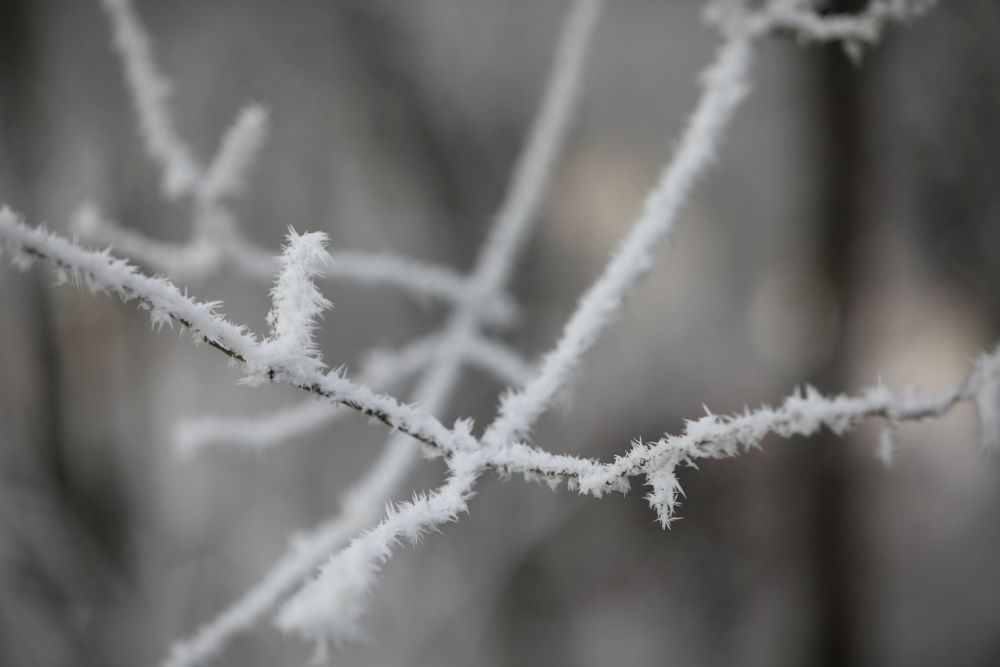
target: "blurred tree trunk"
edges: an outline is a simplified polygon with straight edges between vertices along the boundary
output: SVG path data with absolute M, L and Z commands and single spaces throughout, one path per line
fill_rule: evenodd
M 0 285 L 12 307 L 0 321 L 0 372 L 11 391 L 5 392 L 0 407 L 0 534 L 0 591 L 0 664 L 41 666 L 106 664 L 93 624 L 107 574 L 82 509 L 87 505 L 73 493 L 72 474 L 67 465 L 62 403 L 60 354 L 46 274 L 31 272 L 19 275 L 13 274 Z M 10 0 L 0 4 L 0 149 L 4 158 L 0 167 L 1 199 L 25 214 L 37 210 L 37 197 L 45 191 L 38 143 L 46 136 L 40 112 L 41 54 L 38 50 L 46 6 L 27 0 Z
M 816 74 L 817 193 L 815 266 L 819 279 L 829 287 L 838 315 L 834 349 L 810 381 L 825 393 L 846 391 L 850 383 L 849 372 L 854 345 L 850 335 L 852 318 L 856 309 L 855 296 L 860 293 L 859 240 L 866 235 L 865 190 L 867 164 L 865 126 L 865 68 L 855 66 L 839 44 L 826 46 L 818 50 L 814 67 Z M 860 580 L 865 547 L 855 508 L 859 503 L 852 462 L 850 440 L 825 432 L 794 454 L 802 466 L 806 509 L 804 534 L 811 602 L 815 624 L 808 663 L 815 665 L 854 665 L 863 663 L 858 624 Z M 829 13 L 851 13 L 863 10 L 867 0 L 831 0 Z

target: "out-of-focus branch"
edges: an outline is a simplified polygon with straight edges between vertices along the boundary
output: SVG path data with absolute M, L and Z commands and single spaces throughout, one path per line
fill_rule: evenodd
M 155 63 L 151 40 L 136 14 L 132 0 L 101 0 L 114 34 L 114 41 L 148 155 L 162 170 L 162 191 L 170 199 L 188 196 L 194 203 L 194 223 L 191 238 L 183 244 L 158 242 L 102 219 L 92 204 L 85 205 L 74 217 L 74 230 L 88 240 L 109 244 L 149 268 L 175 278 L 200 279 L 229 266 L 250 277 L 269 283 L 276 270 L 272 254 L 259 248 L 243 237 L 236 220 L 222 200 L 239 193 L 266 137 L 268 113 L 256 103 L 243 109 L 228 129 L 213 160 L 204 168 L 177 131 L 169 105 L 171 82 Z M 466 278 L 449 268 L 386 253 L 340 251 L 334 255 L 334 266 L 326 273 L 331 279 L 352 281 L 363 285 L 389 286 L 420 297 L 430 297 L 456 303 L 485 295 L 468 293 Z M 503 293 L 486 295 L 485 305 L 495 323 L 509 322 L 514 313 L 510 300 Z

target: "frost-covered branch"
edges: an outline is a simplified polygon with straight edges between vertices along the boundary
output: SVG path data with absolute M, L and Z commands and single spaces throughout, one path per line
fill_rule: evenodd
M 467 504 L 482 468 L 475 453 L 465 453 L 453 458 L 450 463 L 451 474 L 445 484 L 431 494 L 417 496 L 411 501 L 391 509 L 386 517 L 375 527 L 352 541 L 350 545 L 324 564 L 317 579 L 289 599 L 280 609 L 276 617 L 276 626 L 287 632 L 294 632 L 306 639 L 316 641 L 318 661 L 324 659 L 328 646 L 361 636 L 361 616 L 380 569 L 403 539 L 416 544 L 427 532 L 447 523 L 457 521 L 459 515 L 468 511 Z
M 316 569 L 329 555 L 377 521 L 386 500 L 395 492 L 400 480 L 410 470 L 416 451 L 407 437 L 394 436 L 376 462 L 368 471 L 345 495 L 343 512 L 305 535 L 294 537 L 285 553 L 257 583 L 233 604 L 187 639 L 175 643 L 162 667 L 183 667 L 205 663 L 220 652 L 234 635 L 247 630 L 272 611 L 279 602 L 299 586 L 303 578 Z
M 182 419 L 173 430 L 172 441 L 182 457 L 188 458 L 206 448 L 215 447 L 261 450 L 272 447 L 331 424 L 344 413 L 344 409 L 321 400 L 309 399 L 298 404 L 263 415 L 239 416 L 206 415 Z M 439 335 L 419 339 L 397 350 L 376 350 L 369 353 L 357 376 L 359 383 L 384 391 L 425 369 L 441 351 Z M 475 336 L 467 340 L 465 349 L 452 349 L 451 353 L 461 362 L 490 373 L 506 386 L 521 384 L 528 376 L 531 367 L 517 352 L 483 336 Z
M 209 446 L 243 448 L 261 450 L 328 425 L 345 412 L 343 408 L 322 400 L 308 399 L 300 403 L 262 416 L 229 416 L 211 415 L 182 419 L 173 430 L 173 443 L 180 455 L 187 459 Z M 435 349 L 435 338 L 424 337 L 395 351 L 372 351 L 358 375 L 358 382 L 382 391 L 420 371 L 432 360 Z
M 217 312 L 219 302 L 203 303 L 190 298 L 165 279 L 143 275 L 123 260 L 115 258 L 106 252 L 87 251 L 62 237 L 22 224 L 8 207 L 0 208 L 0 245 L 13 254 L 17 264 L 29 263 L 36 258 L 45 260 L 57 267 L 61 276 L 98 292 L 111 292 L 124 301 L 136 300 L 148 311 L 155 327 L 175 322 L 189 329 L 196 342 L 204 342 L 227 355 L 232 362 L 241 364 L 246 372 L 245 383 L 255 384 L 267 381 L 290 385 L 361 412 L 405 433 L 442 453 L 468 447 L 473 439 L 466 432 L 449 429 L 427 413 L 353 382 L 337 372 L 322 373 L 313 364 L 303 363 L 299 349 L 288 358 L 269 341 L 261 341 L 244 327 L 231 323 Z
M 294 364 L 303 371 L 318 371 L 324 369 L 318 347 L 313 336 L 318 317 L 332 305 L 315 285 L 314 278 L 321 275 L 331 262 L 325 248 L 328 236 L 324 233 L 316 232 L 299 235 L 290 229 L 287 244 L 279 261 L 280 271 L 271 292 L 272 307 L 267 316 L 267 322 L 273 334 L 264 344 L 268 353 L 284 360 L 286 364 Z
M 653 443 L 637 442 L 628 453 L 609 463 L 551 454 L 522 444 L 508 445 L 489 456 L 490 462 L 503 475 L 515 473 L 554 484 L 566 481 L 582 494 L 599 496 L 610 491 L 628 491 L 628 477 L 645 476 L 653 490 L 647 498 L 664 526 L 668 525 L 676 509 L 679 490 L 675 475 L 676 467 L 703 459 L 727 458 L 758 446 L 770 433 L 781 437 L 812 436 L 824 427 L 839 435 L 843 435 L 867 419 L 882 418 L 889 428 L 900 423 L 943 417 L 961 402 L 973 402 L 978 414 L 983 449 L 1000 449 L 1000 352 L 999 348 L 977 361 L 968 375 L 956 387 L 923 397 L 912 392 L 895 393 L 883 386 L 877 386 L 853 396 L 823 396 L 811 387 L 793 393 L 777 408 L 766 406 L 734 416 L 708 415 L 688 422 L 682 434 L 668 435 Z

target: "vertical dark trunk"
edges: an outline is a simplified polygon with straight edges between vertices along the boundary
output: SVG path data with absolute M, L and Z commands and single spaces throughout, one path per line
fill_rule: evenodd
M 831 288 L 839 314 L 836 344 L 825 365 L 817 371 L 812 381 L 824 392 L 840 392 L 846 388 L 852 353 L 850 326 L 858 284 L 858 252 L 864 213 L 865 154 L 863 68 L 855 67 L 838 44 L 821 48 L 815 68 L 818 87 L 817 121 L 819 178 L 816 259 L 817 274 Z M 810 665 L 854 665 L 863 662 L 858 630 L 860 560 L 863 549 L 856 523 L 857 489 L 852 488 L 852 471 L 849 443 L 828 433 L 808 445 L 805 479 L 808 511 L 806 535 L 815 610 L 815 627 Z M 847 13 L 863 10 L 864 0 L 835 0 L 830 3 L 830 12 Z
M 0 664 L 62 665 L 67 664 L 107 664 L 94 626 L 80 619 L 97 611 L 100 586 L 108 581 L 106 567 L 90 529 L 84 502 L 74 492 L 73 476 L 66 453 L 60 349 L 46 272 L 29 272 L 11 279 L 7 287 L 13 294 L 0 334 L 0 367 L 12 371 L 5 379 L 13 390 L 0 408 L 7 418 L 0 432 L 0 504 L 0 541 L 12 547 L 0 563 Z M 6 0 L 0 8 L 0 201 L 31 217 L 36 216 L 46 189 L 40 149 L 47 129 L 40 111 L 42 92 L 39 44 L 44 43 L 41 29 L 48 10 L 45 4 L 26 0 Z

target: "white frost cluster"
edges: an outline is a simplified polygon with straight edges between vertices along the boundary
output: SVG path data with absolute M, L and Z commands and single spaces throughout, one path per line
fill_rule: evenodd
M 325 248 L 328 238 L 325 233 L 313 232 L 299 235 L 290 229 L 287 244 L 279 261 L 280 270 L 271 291 L 272 307 L 266 318 L 272 334 L 264 346 L 267 355 L 272 355 L 274 359 L 298 368 L 299 372 L 318 371 L 324 368 L 314 336 L 317 320 L 324 311 L 332 307 L 331 302 L 325 298 L 315 284 L 314 279 L 323 275 L 323 271 L 332 262 Z
M 178 447 L 190 455 L 211 444 L 261 448 L 320 427 L 350 409 L 382 422 L 393 431 L 379 459 L 346 493 L 341 512 L 310 533 L 294 539 L 285 555 L 251 590 L 193 636 L 174 645 L 164 664 L 170 667 L 199 665 L 220 652 L 229 640 L 275 610 L 277 627 L 316 642 L 321 658 L 329 646 L 362 635 L 362 616 L 381 569 L 403 540 L 414 541 L 465 513 L 478 479 L 487 471 L 560 485 L 590 496 L 629 492 L 634 477 L 648 488 L 646 498 L 664 528 L 674 519 L 682 496 L 679 471 L 702 460 L 730 457 L 759 446 L 767 436 L 810 436 L 825 428 L 841 435 L 869 418 L 884 422 L 878 455 L 888 464 L 897 448 L 893 432 L 897 423 L 942 416 L 964 400 L 976 404 L 984 447 L 1000 447 L 1000 350 L 982 357 L 958 386 L 935 395 L 897 394 L 880 385 L 854 396 L 823 396 L 810 387 L 792 393 L 781 404 L 729 416 L 706 415 L 686 423 L 684 432 L 633 446 L 609 463 L 547 452 L 528 439 L 541 416 L 569 385 L 632 291 L 651 270 L 686 201 L 720 151 L 724 135 L 748 91 L 756 42 L 773 32 L 790 32 L 803 40 L 838 41 L 852 52 L 876 41 L 886 25 L 915 17 L 931 4 L 921 0 L 873 0 L 860 15 L 823 17 L 810 0 L 772 0 L 762 3 L 716 2 L 707 16 L 724 37 L 714 62 L 704 73 L 699 101 L 637 220 L 569 318 L 553 348 L 535 365 L 493 338 L 490 328 L 509 321 L 515 309 L 506 292 L 513 268 L 531 230 L 569 128 L 588 49 L 601 10 L 601 0 L 572 0 L 539 110 L 488 238 L 470 275 L 395 256 L 327 251 L 325 233 L 290 234 L 277 260 L 242 237 L 225 200 L 238 195 L 267 135 L 267 113 L 256 104 L 241 111 L 206 169 L 196 162 L 174 127 L 167 104 L 169 83 L 154 65 L 149 39 L 128 0 L 101 0 L 111 23 L 147 151 L 163 172 L 163 191 L 170 197 L 188 196 L 195 210 L 192 237 L 184 244 L 167 244 L 135 234 L 105 219 L 94 205 L 79 208 L 73 228 L 170 275 L 207 275 L 226 265 L 272 284 L 268 337 L 262 338 L 222 317 L 219 303 L 193 300 L 167 279 L 147 276 L 109 253 L 86 250 L 62 237 L 23 224 L 10 209 L 0 208 L 0 246 L 20 268 L 40 259 L 53 265 L 63 280 L 140 303 L 157 327 L 178 324 L 243 368 L 249 381 L 284 383 L 308 392 L 310 401 L 264 417 L 208 417 L 181 422 L 174 436 Z M 320 317 L 331 305 L 315 283 L 322 276 L 393 286 L 446 300 L 452 309 L 441 330 L 397 349 L 371 355 L 355 380 L 325 367 L 314 337 Z M 446 410 L 466 366 L 479 366 L 508 387 L 495 418 L 477 438 L 469 421 L 460 420 L 449 428 L 433 416 Z M 417 459 L 415 440 L 446 463 L 450 475 L 438 489 L 381 512 Z M 415 387 L 408 403 L 381 392 L 412 377 Z

